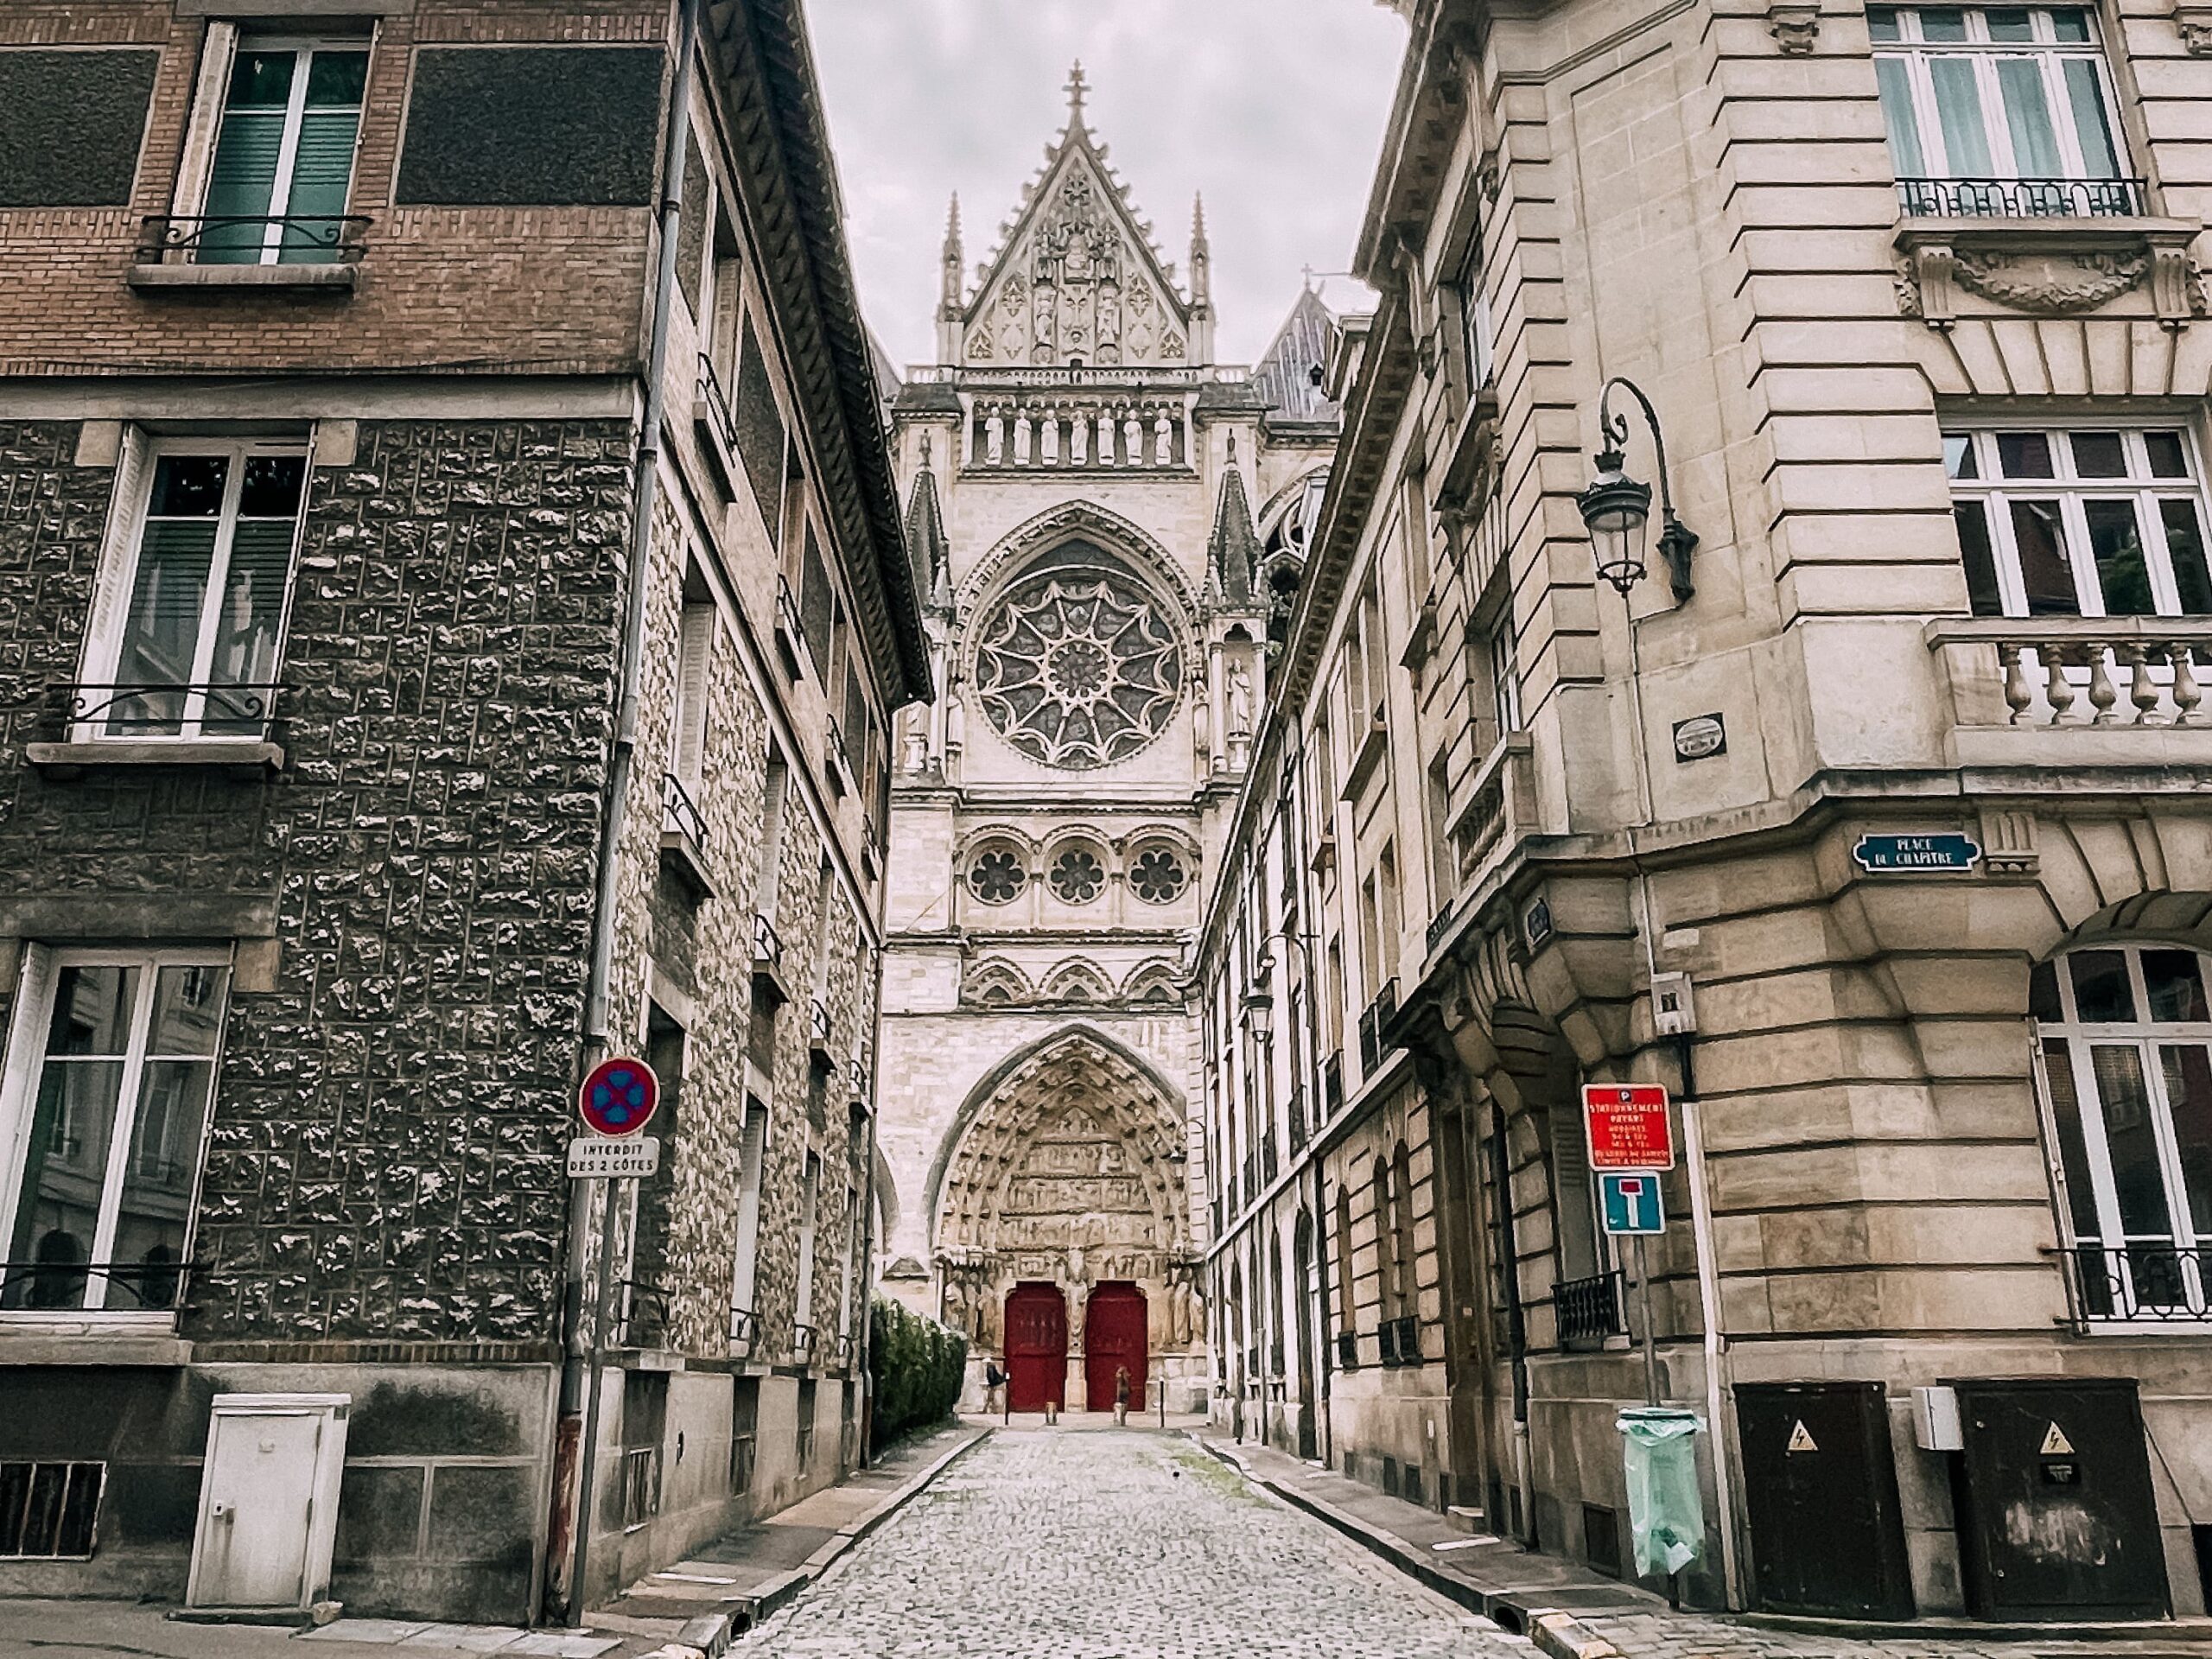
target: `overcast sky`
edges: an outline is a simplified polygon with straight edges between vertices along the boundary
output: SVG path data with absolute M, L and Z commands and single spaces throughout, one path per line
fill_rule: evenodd
M 1080 57 L 1089 82 L 1088 120 L 1181 282 L 1186 282 L 1192 197 L 1204 192 L 1213 262 L 1218 359 L 1248 363 L 1263 351 L 1297 296 L 1302 266 L 1341 272 L 1350 263 L 1405 45 L 1404 22 L 1374 0 L 811 0 L 807 9 L 823 82 L 864 310 L 896 364 L 932 361 L 939 255 L 949 194 L 961 194 L 969 280 L 1065 122 L 1068 69 Z M 1363 291 L 1340 277 L 1327 283 L 1324 296 L 1339 308 L 1363 307 Z

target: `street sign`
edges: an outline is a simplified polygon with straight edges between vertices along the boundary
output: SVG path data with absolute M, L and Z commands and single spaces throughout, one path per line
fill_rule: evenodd
M 630 1136 L 641 1132 L 658 1108 L 659 1090 L 656 1075 L 644 1061 L 629 1058 L 613 1058 L 601 1062 L 588 1075 L 580 1090 L 579 1111 L 586 1125 L 595 1134 L 606 1136 Z
M 1922 871 L 1970 871 L 1982 858 L 1982 849 L 1969 835 L 1957 831 L 1904 835 L 1862 835 L 1853 849 L 1853 858 L 1868 873 L 1896 873 Z
M 607 1137 L 595 1135 L 573 1138 L 569 1146 L 567 1173 L 572 1179 L 598 1179 L 645 1178 L 658 1173 L 661 1144 L 658 1138 L 648 1136 Z
M 1670 1170 L 1675 1166 L 1675 1154 L 1667 1090 L 1658 1085 L 1585 1085 L 1582 1093 L 1592 1169 L 1598 1170 Z
M 1656 1173 L 1606 1171 L 1599 1173 L 1603 1230 L 1606 1234 L 1618 1236 L 1657 1236 L 1665 1230 L 1659 1177 Z

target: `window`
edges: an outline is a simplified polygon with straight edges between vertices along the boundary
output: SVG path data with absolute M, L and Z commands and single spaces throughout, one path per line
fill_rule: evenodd
M 1521 728 L 1522 716 L 1514 620 L 1509 607 L 1491 627 L 1487 638 L 1487 655 L 1491 677 L 1491 707 L 1497 740 Z
M 0 1559 L 87 1559 L 93 1554 L 97 1520 L 107 1465 L 95 1461 L 62 1462 L 10 1461 L 0 1464 Z
M 94 620 L 87 679 L 109 682 L 84 687 L 79 734 L 86 738 L 260 738 L 267 729 L 306 475 L 306 454 L 299 448 L 196 443 L 157 448 L 137 547 L 107 591 L 116 598 Z
M 748 1346 L 755 1332 L 756 1311 L 754 1302 L 761 1191 L 768 1114 L 765 1103 L 748 1092 L 746 1101 L 742 1128 L 739 1193 L 737 1202 L 729 1335 L 734 1347 Z
M 2143 212 L 2139 188 L 2124 178 L 2108 79 L 2090 10 L 2083 8 L 1875 8 L 1868 11 L 1880 97 L 1902 202 L 1909 213 L 2022 216 L 2127 214 Z
M 86 951 L 54 952 L 32 949 L 9 1050 L 5 1109 L 19 1150 L 7 1189 L 9 1252 L 0 1308 L 168 1313 L 179 1301 L 227 986 L 227 969 L 219 958 Z
M 821 1173 L 821 1159 L 811 1150 L 804 1157 L 798 1230 L 798 1257 L 794 1321 L 797 1327 L 811 1332 L 817 1206 Z
M 766 765 L 759 887 L 755 902 L 756 913 L 772 920 L 779 905 L 780 864 L 789 782 L 788 765 L 772 744 Z
M 1971 609 L 1980 616 L 2212 614 L 2212 579 L 2205 551 L 2203 500 L 2185 433 L 2175 429 L 2022 430 L 1950 433 L 1943 440 Z
M 664 789 L 664 830 L 683 836 L 694 848 L 703 848 L 708 836 L 697 804 L 703 779 L 710 669 L 716 622 L 716 607 L 711 601 L 687 598 L 679 616 L 674 709 L 671 717 L 671 745 Z
M 1181 895 L 1188 883 L 1188 875 L 1175 849 L 1163 843 L 1156 843 L 1139 849 L 1131 864 L 1129 874 L 1130 889 L 1141 901 L 1154 905 L 1168 905 Z
M 200 263 L 251 264 L 333 263 L 340 258 L 370 58 L 365 40 L 322 41 L 250 36 L 241 41 L 233 61 L 205 200 L 206 224 L 198 245 Z
M 1450 286 L 1459 321 L 1459 355 L 1465 375 L 1467 395 L 1471 399 L 1492 378 L 1491 321 L 1482 285 L 1483 245 L 1479 235 L 1471 237 Z
M 1062 902 L 1073 906 L 1085 905 L 1097 897 L 1103 888 L 1106 873 L 1096 854 L 1088 849 L 1074 848 L 1059 854 L 1048 877 L 1054 893 Z
M 982 904 L 1001 905 L 1013 901 L 1026 887 L 1027 875 L 1019 854 L 1012 849 L 1000 844 L 985 849 L 976 857 L 969 872 L 969 884 L 973 893 Z
M 2212 1034 L 2205 955 L 2183 946 L 2113 946 L 2074 950 L 2033 970 L 2030 1011 L 2037 1023 L 2039 1079 L 2047 1136 L 2060 1189 L 2062 1225 L 2078 1275 L 2079 1308 L 2088 1319 L 2212 1318 Z

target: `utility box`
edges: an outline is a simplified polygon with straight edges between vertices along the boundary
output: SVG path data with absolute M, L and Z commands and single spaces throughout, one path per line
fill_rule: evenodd
M 1801 1615 L 1895 1620 L 1913 1617 L 1914 1605 L 1884 1385 L 1877 1381 L 1738 1384 L 1735 1395 L 1758 1605 L 1763 1610 Z
M 2160 1618 L 2170 1613 L 2169 1586 L 2136 1384 L 2133 1379 L 2035 1378 L 1956 1382 L 1965 1447 L 1953 1458 L 1955 1503 L 1969 1610 L 1982 1618 L 2077 1621 Z
M 346 1435 L 349 1395 L 217 1395 L 212 1407 L 187 1601 L 193 1607 L 253 1609 L 308 1608 L 327 1597 Z
M 1911 1391 L 1916 1446 L 1923 1450 L 1933 1452 L 1957 1452 L 1965 1449 L 1956 1390 L 1949 1385 L 1916 1386 Z

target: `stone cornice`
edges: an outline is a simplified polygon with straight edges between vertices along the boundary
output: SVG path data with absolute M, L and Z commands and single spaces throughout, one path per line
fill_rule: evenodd
M 774 296 L 796 392 L 817 443 L 823 499 L 836 517 L 840 543 L 869 556 L 846 561 L 872 657 L 889 670 L 887 701 L 894 707 L 932 696 L 931 668 L 879 405 L 879 391 L 843 232 L 842 204 L 814 67 L 798 0 L 709 0 L 703 29 L 727 92 L 732 145 L 756 193 L 764 283 Z

